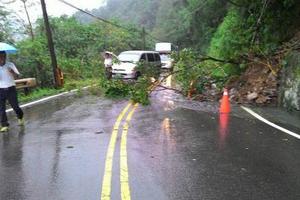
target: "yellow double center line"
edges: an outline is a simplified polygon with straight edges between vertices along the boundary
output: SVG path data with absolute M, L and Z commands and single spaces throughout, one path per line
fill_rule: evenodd
M 106 156 L 104 176 L 103 177 L 102 187 L 101 200 L 111 200 L 111 187 L 112 173 L 113 159 L 119 128 L 121 122 L 128 110 L 133 106 L 130 102 L 123 110 L 118 117 L 114 125 L 108 149 Z M 127 158 L 127 149 L 126 151 L 127 142 L 128 126 L 134 112 L 138 105 L 139 104 L 135 104 L 132 109 L 127 116 L 123 128 L 120 147 L 120 173 L 121 195 L 121 200 L 131 200 L 130 192 L 128 171 Z

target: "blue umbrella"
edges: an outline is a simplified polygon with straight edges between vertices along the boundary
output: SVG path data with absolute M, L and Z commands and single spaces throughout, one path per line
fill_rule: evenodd
M 10 45 L 6 43 L 0 42 L 0 51 L 5 51 L 7 53 L 16 53 L 17 51 L 17 49 L 11 45 Z

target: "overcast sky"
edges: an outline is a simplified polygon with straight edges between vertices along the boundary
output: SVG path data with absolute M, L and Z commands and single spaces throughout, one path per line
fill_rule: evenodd
M 48 15 L 55 16 L 59 16 L 64 14 L 71 15 L 77 11 L 73 8 L 57 0 L 45 0 L 47 9 Z M 104 5 L 105 0 L 65 0 L 65 1 L 70 3 L 77 7 L 78 7 L 82 9 L 89 9 L 98 8 L 103 5 Z M 20 0 L 16 0 L 16 2 L 11 4 L 5 4 L 5 7 L 18 12 L 21 17 L 25 19 L 26 16 L 24 14 L 22 4 Z M 32 21 L 35 21 L 38 17 L 42 17 L 42 14 L 41 7 L 38 3 L 37 5 L 29 6 L 29 12 L 30 18 L 31 16 Z M 27 4 L 30 5 L 31 2 L 40 2 L 40 0 L 27 0 Z M 8 2 L 12 0 L 10 0 L 1 0 L 0 2 Z
M 58 15 L 67 14 L 69 15 L 75 13 L 76 11 L 75 9 L 68 6 L 64 4 L 57 0 L 46 0 L 46 5 L 48 9 L 49 15 L 60 16 Z M 102 0 L 65 0 L 68 2 L 79 8 L 84 9 L 89 9 L 98 8 L 102 5 L 104 1 Z

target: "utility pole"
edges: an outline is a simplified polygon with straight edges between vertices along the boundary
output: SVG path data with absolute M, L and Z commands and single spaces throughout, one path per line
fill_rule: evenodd
M 48 47 L 50 52 L 52 68 L 53 68 L 54 83 L 53 83 L 55 88 L 59 87 L 58 81 L 57 70 L 57 62 L 54 48 L 54 44 L 52 39 L 52 35 L 49 23 L 48 16 L 46 8 L 46 5 L 44 0 L 41 0 L 41 4 L 43 13 L 44 22 L 46 30 L 46 34 L 48 41 Z
M 141 33 L 142 41 L 142 50 L 145 50 L 146 48 L 146 34 L 144 26 L 142 29 L 142 35 Z

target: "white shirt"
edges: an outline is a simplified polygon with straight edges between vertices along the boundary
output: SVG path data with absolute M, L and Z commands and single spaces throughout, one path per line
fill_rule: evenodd
M 9 70 L 11 69 L 12 70 L 17 74 L 19 75 L 20 74 L 16 67 L 13 63 L 9 62 L 6 62 L 2 67 L 0 64 L 0 88 L 7 88 L 16 85 L 14 79 L 13 75 L 12 74 Z
M 105 68 L 106 67 L 111 67 L 112 65 L 112 58 L 106 58 L 104 61 Z

